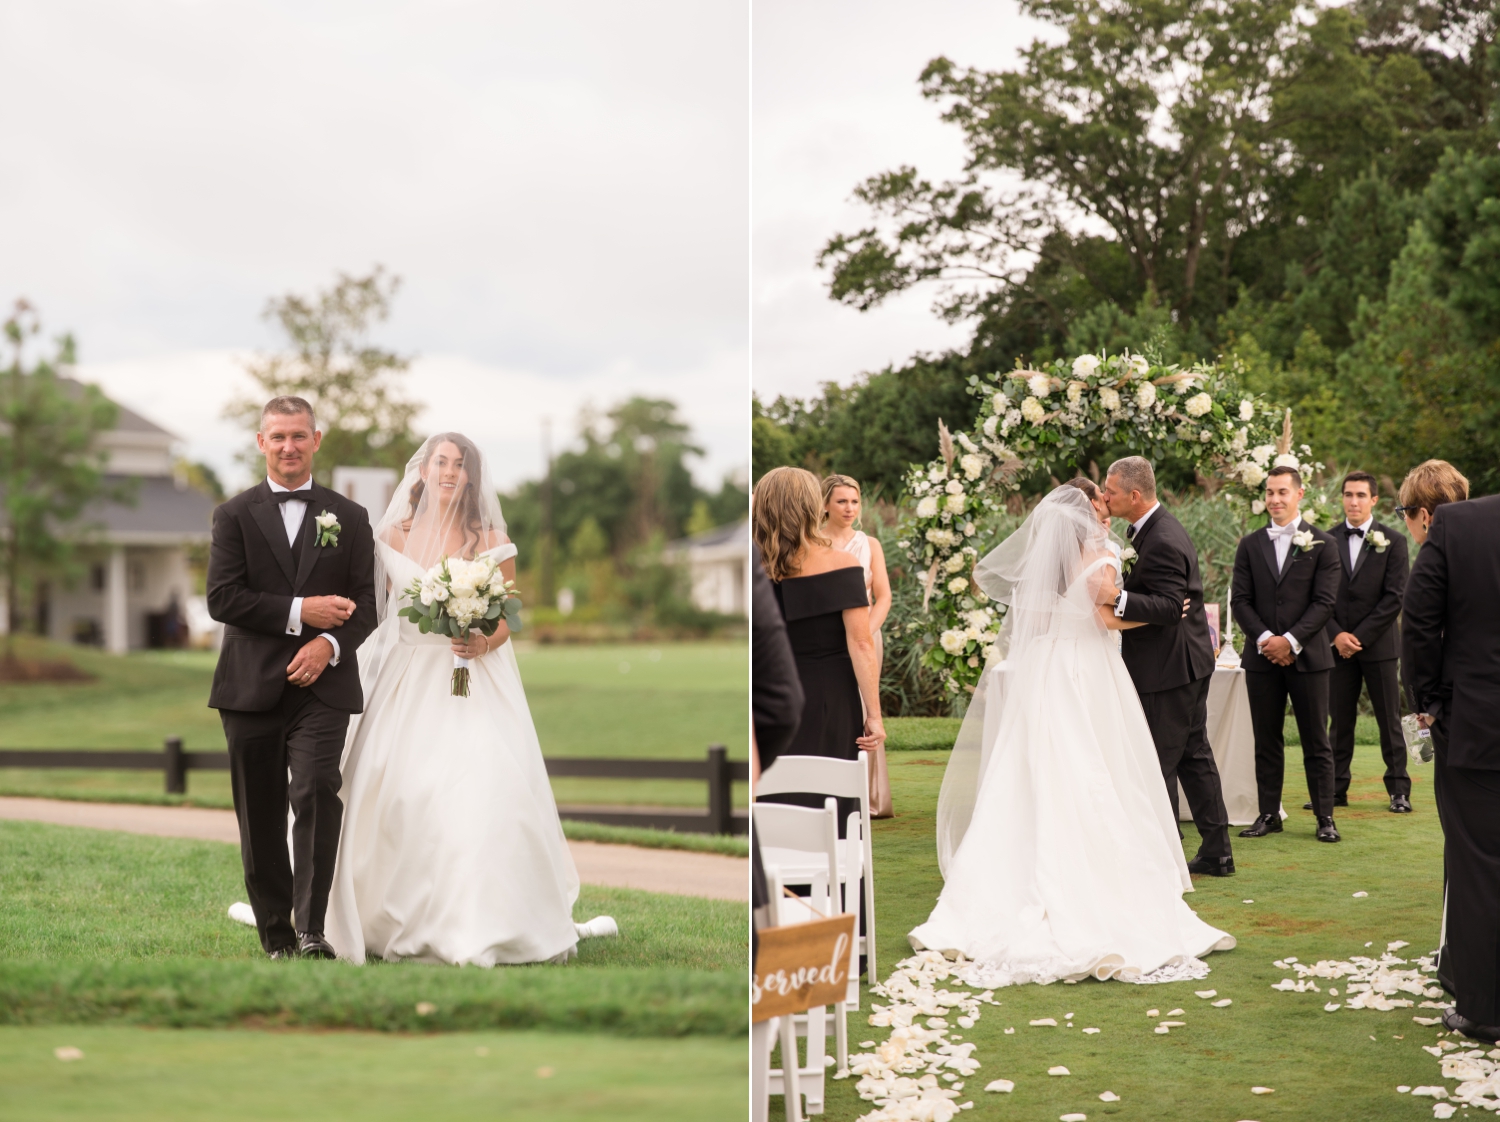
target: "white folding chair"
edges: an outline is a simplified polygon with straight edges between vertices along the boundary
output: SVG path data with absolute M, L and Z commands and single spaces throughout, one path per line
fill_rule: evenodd
M 868 976 L 872 983 L 879 978 L 876 961 L 876 916 L 875 912 L 869 790 L 869 755 L 862 750 L 854 761 L 818 756 L 780 756 L 761 775 L 755 787 L 755 796 L 801 793 L 859 799 L 858 822 L 851 812 L 842 851 L 838 878 L 843 894 L 841 911 L 863 913 L 865 934 L 855 939 L 855 953 L 866 955 Z M 854 1009 L 860 1008 L 857 968 L 851 972 L 849 1005 Z M 788 861 L 783 864 L 784 883 L 789 885 L 809 883 L 792 877 L 796 863 Z M 857 884 L 863 879 L 863 900 L 858 897 Z
M 802 923 L 838 913 L 838 867 L 837 806 L 835 800 L 827 797 L 823 811 L 772 803 L 757 803 L 752 805 L 752 821 L 760 849 L 762 862 L 772 893 L 772 913 L 778 926 Z M 782 1068 L 768 1071 L 768 1094 L 781 1093 L 786 1097 L 788 1122 L 800 1122 L 800 1099 L 806 1097 L 807 1115 L 824 1113 L 827 1021 L 827 1006 L 816 1006 L 804 1013 L 781 1018 Z M 809 885 L 810 897 L 788 899 L 782 888 L 787 883 L 777 857 L 795 864 L 799 879 L 805 871 L 811 874 L 792 883 Z M 799 1020 L 803 1023 L 807 1042 L 805 1061 L 799 1061 L 796 1039 Z M 837 1008 L 836 1026 L 843 1021 L 841 1003 Z

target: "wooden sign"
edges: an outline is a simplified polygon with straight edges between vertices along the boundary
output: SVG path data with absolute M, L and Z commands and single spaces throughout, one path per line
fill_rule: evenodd
M 844 1000 L 847 995 L 851 944 L 854 938 L 855 915 L 849 913 L 807 923 L 764 928 L 759 931 L 759 952 L 751 987 L 752 1019 L 755 1023 Z

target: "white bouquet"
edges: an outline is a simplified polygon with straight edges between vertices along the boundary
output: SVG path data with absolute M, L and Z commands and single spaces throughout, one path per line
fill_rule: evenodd
M 512 632 L 521 630 L 521 602 L 513 581 L 506 580 L 492 557 L 482 556 L 472 561 L 445 557 L 419 578 L 413 580 L 403 591 L 403 596 L 412 603 L 397 613 L 416 624 L 421 634 L 433 633 L 466 640 L 473 629 L 489 636 L 496 632 L 502 617 Z M 453 696 L 469 696 L 469 659 L 455 655 L 451 692 Z

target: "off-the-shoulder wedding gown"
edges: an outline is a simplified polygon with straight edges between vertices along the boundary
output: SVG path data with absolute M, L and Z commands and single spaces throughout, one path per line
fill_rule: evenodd
M 564 837 L 511 642 L 471 662 L 469 697 L 451 696 L 452 657 L 448 638 L 425 634 L 393 613 L 359 652 L 376 666 L 363 715 L 352 724 L 343 764 L 345 810 L 342 837 L 328 910 L 326 935 L 341 958 L 362 963 L 367 957 L 487 966 L 566 959 L 574 953 L 578 936 L 571 916 L 580 882 Z M 421 567 L 380 542 L 381 558 L 397 587 L 422 574 Z M 507 543 L 488 552 L 502 562 L 516 553 Z

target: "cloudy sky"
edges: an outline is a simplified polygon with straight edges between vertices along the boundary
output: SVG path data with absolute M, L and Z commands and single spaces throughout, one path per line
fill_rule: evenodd
M 783 393 L 806 397 L 826 381 L 847 382 L 862 371 L 877 370 L 921 350 L 939 350 L 965 342 L 969 328 L 947 326 L 930 314 L 931 290 L 906 293 L 871 312 L 861 313 L 828 300 L 825 276 L 814 260 L 831 234 L 855 231 L 868 223 L 868 213 L 848 201 L 853 188 L 868 176 L 909 163 L 933 179 L 959 174 L 964 153 L 959 132 L 938 120 L 938 106 L 921 98 L 916 80 L 927 61 L 942 54 L 961 64 L 1000 68 L 1015 65 L 1017 49 L 1052 30 L 1019 15 L 1011 0 L 818 0 L 756 0 L 753 33 L 752 283 L 754 387 L 764 401 Z
M 423 429 L 463 428 L 482 443 L 503 485 L 539 473 L 541 417 L 566 441 L 582 404 L 604 407 L 635 392 L 674 398 L 710 452 L 697 471 L 706 484 L 748 464 L 748 10 L 734 2 L 523 3 L 144 0 L 9 0 L 0 9 L 0 301 L 25 296 L 40 308 L 47 330 L 77 335 L 83 375 L 184 438 L 186 453 L 242 481 L 234 456 L 245 437 L 220 417 L 225 402 L 249 385 L 235 359 L 279 342 L 260 315 L 270 295 L 313 290 L 381 262 L 406 282 L 378 342 L 418 356 L 406 389 L 425 404 Z

